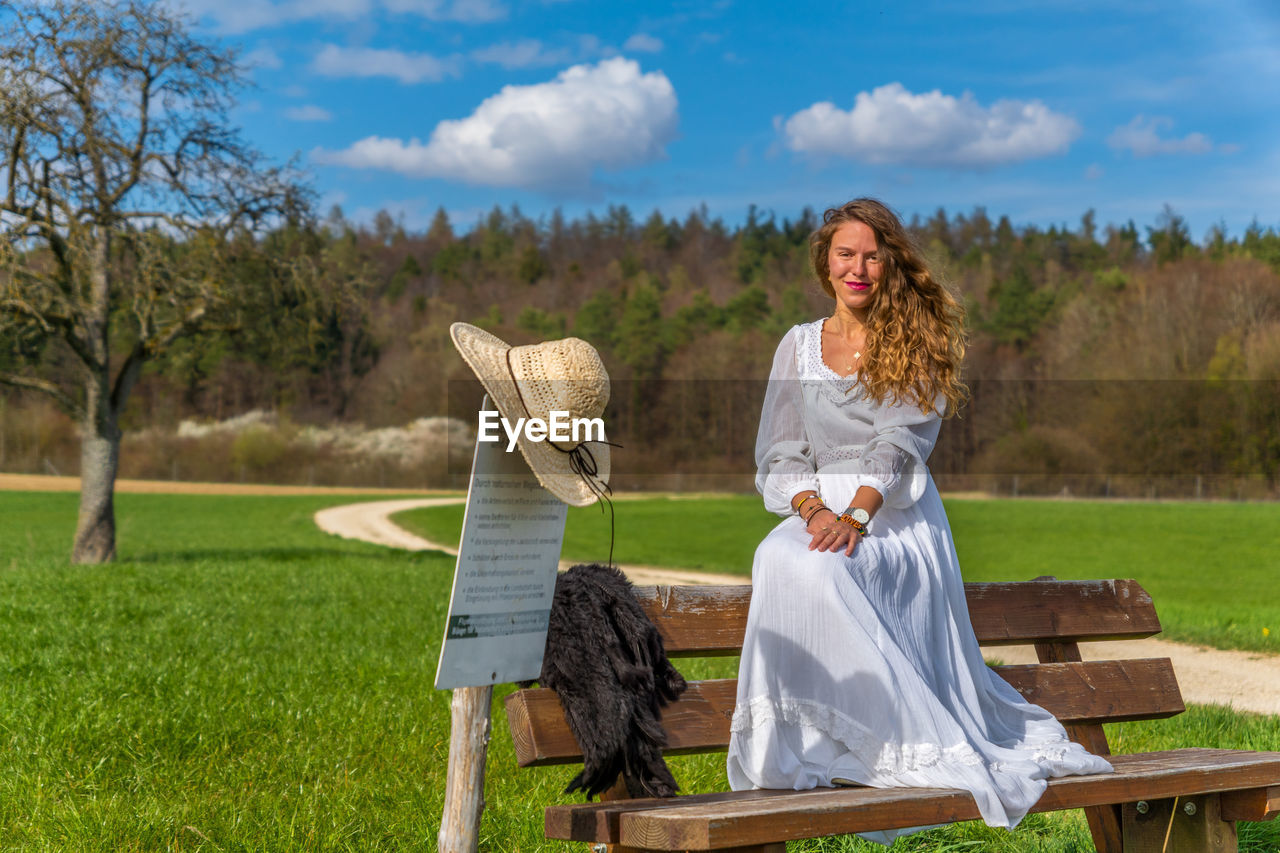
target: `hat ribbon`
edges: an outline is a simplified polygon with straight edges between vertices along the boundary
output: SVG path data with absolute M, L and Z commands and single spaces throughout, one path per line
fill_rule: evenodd
M 568 455 L 570 470 L 579 476 L 589 489 L 602 503 L 608 505 L 610 518 L 610 543 L 608 565 L 613 565 L 613 555 L 615 535 L 615 517 L 614 508 L 609 496 L 613 492 L 608 482 L 598 481 L 598 463 L 584 441 L 567 450 L 560 447 L 554 442 L 547 440 L 547 444 L 558 451 Z M 513 382 L 517 397 L 528 418 L 533 417 L 524 400 L 510 360 L 511 349 L 507 348 L 505 355 L 508 372 Z M 621 449 L 621 444 L 607 441 L 597 442 Z M 604 512 L 603 504 L 600 511 Z

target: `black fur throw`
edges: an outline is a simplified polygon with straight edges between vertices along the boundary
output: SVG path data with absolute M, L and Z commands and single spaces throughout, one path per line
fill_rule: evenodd
M 660 752 L 668 740 L 660 722 L 661 708 L 679 696 L 688 685 L 666 657 L 661 636 L 635 599 L 630 582 L 618 569 L 596 563 L 574 566 L 557 577 L 540 683 L 556 691 L 569 726 L 584 754 L 584 768 L 570 783 L 565 793 L 583 789 L 589 799 L 612 786 L 621 772 L 631 796 L 670 797 L 679 789 Z

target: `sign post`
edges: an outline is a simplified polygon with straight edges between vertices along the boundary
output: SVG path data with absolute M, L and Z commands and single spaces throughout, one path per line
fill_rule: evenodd
M 536 679 L 540 673 L 567 511 L 566 505 L 542 487 L 519 452 L 506 452 L 498 443 L 477 441 L 445 634 L 435 682 L 436 689 L 452 689 L 450 751 L 444 807 L 438 841 L 438 853 L 473 853 L 477 850 L 480 819 L 483 810 L 484 770 L 490 730 L 490 713 L 493 684 Z M 487 396 L 481 408 L 491 407 Z

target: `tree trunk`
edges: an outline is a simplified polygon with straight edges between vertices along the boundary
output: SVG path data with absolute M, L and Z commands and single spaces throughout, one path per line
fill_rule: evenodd
M 81 440 L 81 491 L 79 515 L 72 555 L 72 563 L 93 564 L 109 562 L 115 559 L 116 544 L 114 508 L 114 488 L 118 470 L 120 441 L 121 435 L 108 402 L 102 401 L 99 406 L 108 410 L 99 414 L 91 412 L 89 422 L 83 425 L 84 433 Z
M 85 359 L 85 383 L 86 397 L 81 439 L 81 493 L 79 515 L 71 559 L 73 563 L 105 563 L 115 559 L 114 489 L 118 468 L 121 433 L 118 424 L 118 406 L 111 393 L 109 338 L 109 241 L 104 230 L 96 241 L 90 278 L 91 305 L 85 316 L 86 342 L 90 357 Z

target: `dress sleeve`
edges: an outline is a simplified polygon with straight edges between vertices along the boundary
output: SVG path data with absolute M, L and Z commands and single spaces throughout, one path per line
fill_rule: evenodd
M 938 437 L 941 423 L 941 407 L 945 407 L 945 399 L 940 399 L 931 410 L 923 412 L 917 404 L 907 401 L 879 406 L 874 417 L 875 436 L 866 446 L 860 458 L 862 470 L 859 485 L 867 485 L 879 491 L 887 505 L 894 508 L 905 508 L 916 502 L 924 493 L 928 476 L 926 462 Z
M 793 327 L 783 338 L 776 351 L 763 406 L 755 452 L 757 468 L 756 487 L 763 497 L 766 510 L 784 517 L 795 514 L 791 502 L 795 495 L 806 490 L 819 490 L 812 450 L 803 417 L 804 405 L 796 358 L 799 327 Z

